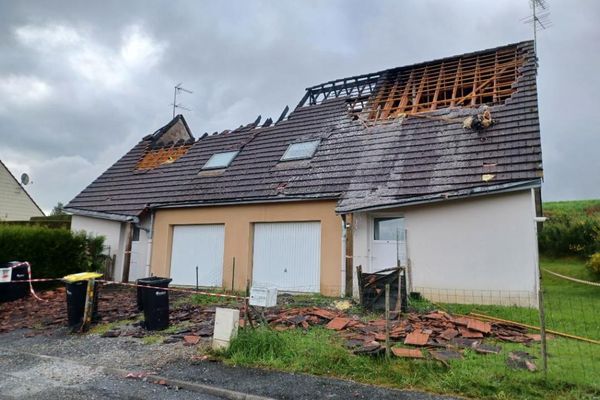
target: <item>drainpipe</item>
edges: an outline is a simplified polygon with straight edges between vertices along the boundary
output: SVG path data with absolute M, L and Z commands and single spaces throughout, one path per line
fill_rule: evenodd
M 150 228 L 147 232 L 147 243 L 146 266 L 146 274 L 144 274 L 148 277 L 151 276 L 151 268 L 152 246 L 153 240 L 154 218 L 154 210 L 151 210 L 150 219 Z
M 341 265 L 341 280 L 340 293 L 340 297 L 345 297 L 346 273 L 346 240 L 347 234 L 346 219 L 346 215 L 341 215 L 342 231 L 341 246 L 342 250 Z

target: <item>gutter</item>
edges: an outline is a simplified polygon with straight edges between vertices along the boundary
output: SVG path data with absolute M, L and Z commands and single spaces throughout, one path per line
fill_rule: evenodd
M 154 219 L 154 212 L 152 209 L 150 212 L 150 228 L 147 232 L 147 243 L 146 266 L 146 272 L 145 276 L 149 277 L 150 275 L 151 277 L 151 267 L 152 247 L 153 241 Z
M 139 225 L 139 218 L 136 216 L 131 216 L 120 214 L 116 214 L 85 210 L 73 208 L 65 208 L 64 210 L 75 215 L 90 217 L 95 218 L 104 219 L 121 222 L 131 222 Z
M 477 188 L 469 189 L 469 193 L 461 195 L 447 196 L 440 194 L 417 197 L 376 206 L 370 206 L 351 208 L 336 209 L 336 214 L 341 214 L 357 212 L 374 211 L 400 207 L 436 203 L 446 201 L 464 199 L 494 194 L 506 193 L 541 187 L 541 179 L 534 179 L 536 180 L 498 185 L 491 189 L 482 190 Z
M 341 265 L 341 278 L 340 293 L 340 297 L 344 297 L 346 290 L 346 251 L 347 251 L 346 247 L 347 231 L 346 217 L 343 213 L 340 217 L 341 217 L 342 231 L 341 246 L 342 250 Z
M 213 202 L 189 202 L 175 203 L 171 202 L 167 203 L 161 203 L 151 204 L 147 207 L 150 209 L 187 208 L 221 206 L 229 206 L 251 204 L 278 203 L 324 200 L 339 200 L 340 195 L 336 195 L 332 196 L 327 196 L 323 197 L 311 196 L 270 199 L 244 200 L 219 201 Z

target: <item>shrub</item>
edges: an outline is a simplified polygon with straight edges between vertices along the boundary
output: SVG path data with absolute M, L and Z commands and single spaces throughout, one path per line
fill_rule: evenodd
M 597 252 L 591 256 L 586 264 L 586 266 L 590 272 L 591 272 L 595 275 L 600 277 L 600 252 Z
M 88 236 L 84 233 L 74 233 L 66 229 L 52 229 L 41 226 L 0 225 L 0 262 L 4 262 L 16 260 L 21 261 L 30 261 L 34 278 L 58 278 L 73 273 L 96 270 L 101 268 L 104 258 L 102 253 L 104 238 Z
M 553 214 L 544 224 L 543 228 L 539 234 L 539 240 L 540 252 L 552 256 L 568 256 L 570 255 L 587 257 L 596 252 L 600 251 L 600 217 L 597 215 L 576 215 L 572 213 L 558 212 Z

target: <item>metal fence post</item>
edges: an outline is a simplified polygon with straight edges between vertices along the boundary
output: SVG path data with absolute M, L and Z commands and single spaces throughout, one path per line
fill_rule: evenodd
M 542 362 L 542 366 L 544 373 L 544 378 L 547 379 L 547 372 L 548 367 L 547 362 L 547 342 L 545 320 L 545 314 L 543 294 L 542 277 L 542 273 L 538 263 L 539 284 L 538 293 L 538 300 L 540 323 L 541 349 Z
M 390 340 L 390 326 L 389 322 L 390 318 L 390 285 L 389 283 L 385 285 L 385 335 L 386 357 L 389 358 L 391 353 Z

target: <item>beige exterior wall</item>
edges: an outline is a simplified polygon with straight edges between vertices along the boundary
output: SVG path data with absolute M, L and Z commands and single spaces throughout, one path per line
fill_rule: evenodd
M 31 199 L 20 184 L 16 181 L 4 164 L 0 162 L 0 221 L 11 221 L 28 220 L 32 217 L 45 215 L 42 212 Z
M 342 256 L 342 225 L 341 218 L 335 214 L 336 201 L 310 201 L 306 202 L 298 202 L 246 205 L 216 206 L 157 210 L 155 215 L 151 265 L 152 274 L 158 276 L 170 276 L 170 267 L 173 229 L 173 225 L 212 224 L 225 224 L 225 234 L 223 276 L 223 287 L 231 288 L 233 257 L 236 261 L 235 284 L 236 291 L 245 289 L 247 279 L 251 279 L 252 274 L 253 224 L 259 222 L 286 222 L 319 221 L 321 225 L 321 271 L 320 282 L 322 295 L 338 296 L 341 290 Z

